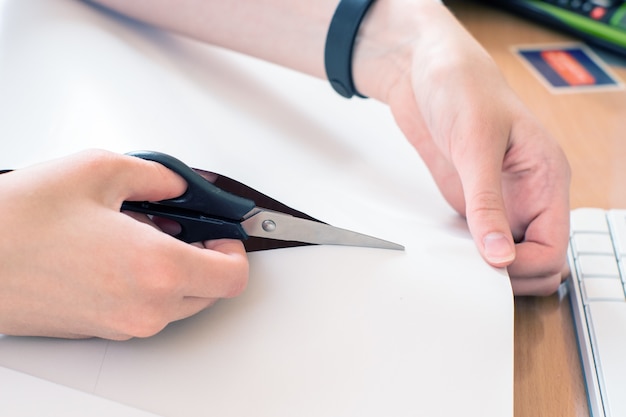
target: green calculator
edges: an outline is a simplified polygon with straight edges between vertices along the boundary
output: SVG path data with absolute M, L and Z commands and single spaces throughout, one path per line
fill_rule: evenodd
M 507 9 L 529 18 L 576 36 L 590 44 L 602 47 L 626 57 L 626 1 L 618 0 L 486 0 L 487 2 Z

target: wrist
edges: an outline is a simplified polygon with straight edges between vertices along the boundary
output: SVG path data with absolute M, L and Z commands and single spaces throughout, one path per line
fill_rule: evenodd
M 352 71 L 353 81 L 357 91 L 365 96 L 386 102 L 392 89 L 399 84 L 403 84 L 411 81 L 411 76 L 416 60 L 422 66 L 434 62 L 441 62 L 442 57 L 449 55 L 444 50 L 445 39 L 450 37 L 449 28 L 459 26 L 445 7 L 436 0 L 379 0 L 374 2 L 365 16 L 358 31 L 353 50 Z

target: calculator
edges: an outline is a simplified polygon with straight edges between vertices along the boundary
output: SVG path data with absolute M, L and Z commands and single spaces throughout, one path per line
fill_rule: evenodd
M 484 0 L 489 3 L 502 7 L 536 21 L 566 32 L 579 38 L 592 45 L 598 46 L 612 51 L 626 57 L 626 1 L 620 0 Z

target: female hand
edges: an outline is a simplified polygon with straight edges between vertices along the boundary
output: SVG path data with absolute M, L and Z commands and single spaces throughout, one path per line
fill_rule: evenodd
M 355 84 L 363 93 L 378 98 L 389 105 L 398 125 L 426 163 L 445 198 L 461 215 L 466 216 L 470 231 L 480 252 L 487 262 L 497 267 L 507 267 L 515 294 L 551 294 L 556 290 L 567 270 L 566 261 L 569 227 L 569 166 L 558 144 L 523 105 L 508 86 L 491 58 L 457 22 L 443 6 L 430 1 L 412 2 L 419 10 L 412 13 L 407 3 L 404 9 L 394 8 L 394 2 L 376 2 L 362 29 L 362 37 L 355 53 Z M 401 31 L 394 36 L 394 47 L 385 44 L 390 23 Z
M 230 240 L 207 241 L 196 245 L 186 244 L 160 231 L 145 217 L 120 213 L 121 203 L 126 200 L 160 200 L 180 196 L 187 186 L 181 178 L 158 163 L 102 151 L 91 150 L 0 176 L 0 206 L 3 214 L 0 218 L 0 252 L 2 256 L 0 267 L 0 333 L 77 338 L 94 336 L 117 340 L 154 335 L 169 323 L 192 315 L 211 305 L 219 298 L 237 296 L 247 284 L 248 264 L 242 242 Z
M 497 267 L 507 267 L 516 294 L 550 294 L 556 290 L 566 270 L 566 255 L 569 227 L 569 167 L 562 151 L 554 140 L 523 105 L 508 86 L 491 58 L 441 3 L 435 0 L 387 0 L 373 2 L 360 26 L 352 57 L 352 75 L 357 92 L 388 104 L 400 128 L 425 161 L 445 198 L 461 215 L 466 216 L 470 231 L 481 254 L 489 263 Z M 337 0 L 242 0 L 235 2 L 212 0 L 154 0 L 148 8 L 141 3 L 118 0 L 91 0 L 149 23 L 201 40 L 254 56 L 322 78 L 326 77 L 324 66 L 324 48 L 329 25 L 337 5 Z

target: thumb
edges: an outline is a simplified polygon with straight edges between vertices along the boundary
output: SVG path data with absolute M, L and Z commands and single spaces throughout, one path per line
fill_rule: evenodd
M 465 190 L 467 223 L 476 244 L 483 258 L 490 264 L 496 267 L 503 267 L 512 263 L 515 258 L 515 247 L 502 195 L 499 169 L 490 175 L 479 176 L 476 180 L 466 185 Z
M 461 113 L 453 131 L 449 150 L 451 159 L 457 170 L 463 189 L 465 204 L 465 214 L 470 232 L 481 255 L 491 266 L 504 267 L 512 263 L 516 257 L 514 240 L 508 218 L 503 196 L 502 181 L 503 164 L 509 147 L 510 119 L 501 114 L 495 109 L 497 113 L 475 113 L 469 112 Z
M 126 180 L 124 182 L 126 188 L 125 192 L 126 196 L 125 199 L 129 201 L 158 201 L 168 199 L 175 198 L 183 194 L 187 187 L 185 180 L 180 176 L 160 163 L 152 161 L 148 161 L 137 157 L 124 155 L 125 163 L 127 164 L 125 172 Z

